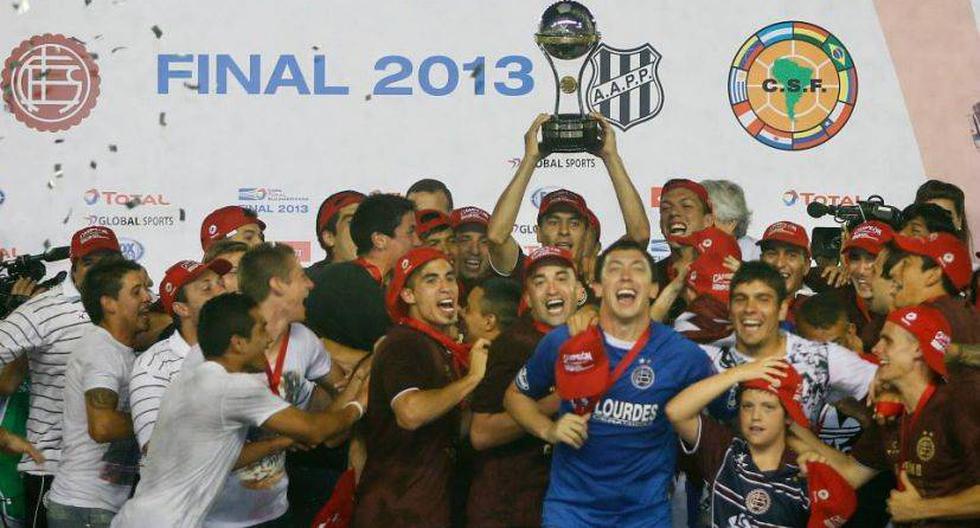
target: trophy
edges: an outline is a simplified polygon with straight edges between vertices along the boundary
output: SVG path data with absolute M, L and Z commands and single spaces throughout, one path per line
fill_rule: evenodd
M 601 130 L 596 119 L 586 114 L 581 94 L 582 74 L 600 39 L 593 16 L 586 7 L 576 1 L 562 1 L 551 5 L 543 13 L 535 40 L 550 64 L 556 85 L 555 112 L 542 126 L 542 147 L 548 152 L 579 152 L 596 150 L 602 145 Z

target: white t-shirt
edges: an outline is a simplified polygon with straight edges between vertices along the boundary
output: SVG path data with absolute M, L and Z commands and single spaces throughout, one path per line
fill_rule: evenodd
M 117 410 L 129 414 L 128 384 L 135 357 L 133 349 L 118 342 L 103 327 L 93 326 L 81 341 L 69 360 L 66 371 L 64 397 L 62 457 L 49 496 L 50 500 L 62 505 L 117 511 L 128 498 L 137 473 L 138 447 L 134 436 L 107 443 L 97 443 L 89 435 L 85 398 L 85 392 L 98 388 L 109 389 L 118 395 Z
M 202 525 L 209 528 L 229 528 L 250 526 L 275 519 L 283 515 L 288 508 L 287 490 L 288 480 L 285 470 L 285 453 L 281 452 L 231 473 Z M 286 401 L 305 410 L 315 387 L 313 381 L 328 375 L 331 369 L 331 359 L 319 338 L 308 327 L 294 322 L 290 328 L 289 338 L 278 394 Z M 182 372 L 187 372 L 204 361 L 202 352 L 197 348 L 190 351 L 184 361 Z M 269 438 L 270 433 L 254 427 L 247 435 L 247 441 L 253 441 Z M 269 385 L 265 373 L 257 375 L 268 391 Z
M 129 394 L 134 431 L 141 449 L 145 449 L 157 420 L 161 400 L 168 388 L 179 376 L 184 358 L 192 347 L 181 336 L 179 331 L 175 331 L 168 339 L 156 343 L 137 358 L 133 367 L 129 387 Z
M 217 362 L 205 362 L 176 380 L 161 405 L 157 424 L 150 443 L 141 478 L 133 498 L 127 502 L 112 522 L 112 527 L 162 528 L 195 527 L 200 525 L 226 480 L 230 470 L 239 456 L 249 428 L 258 427 L 274 414 L 288 408 L 289 404 L 269 391 L 269 387 L 254 375 L 228 372 Z
M 833 343 L 812 342 L 787 331 L 786 335 L 786 359 L 802 377 L 802 405 L 811 424 L 819 423 L 820 414 L 825 404 L 850 396 L 860 401 L 865 397 L 877 369 L 876 365 L 864 360 L 853 352 Z M 702 345 L 703 349 L 707 352 L 718 372 L 754 360 L 736 350 L 735 346 L 715 347 Z M 727 395 L 726 405 L 728 412 L 737 413 L 737 387 L 733 387 Z

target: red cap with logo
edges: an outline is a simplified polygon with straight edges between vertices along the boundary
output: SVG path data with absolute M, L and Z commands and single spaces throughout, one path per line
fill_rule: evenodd
M 709 295 L 728 305 L 730 298 L 730 290 L 731 280 L 734 274 L 724 266 L 722 261 L 711 255 L 703 255 L 691 264 L 686 280 L 686 285 L 700 295 Z
M 418 269 L 430 262 L 439 259 L 450 260 L 446 254 L 432 247 L 418 247 L 412 249 L 396 261 L 391 280 L 386 291 L 385 304 L 392 321 L 396 324 L 408 316 L 408 307 L 401 298 L 400 293 L 405 286 L 409 277 Z
M 550 213 L 553 208 L 560 206 L 568 207 L 580 215 L 584 218 L 588 218 L 589 212 L 586 202 L 582 196 L 576 193 L 566 189 L 558 189 L 547 194 L 542 198 L 537 219 L 539 224 L 546 214 Z
M 461 226 L 467 225 L 481 227 L 484 231 L 488 227 L 490 219 L 490 214 L 486 211 L 478 207 L 471 206 L 454 209 L 450 216 L 450 224 L 454 230 L 459 230 Z
M 121 252 L 121 248 L 115 233 L 111 229 L 101 226 L 90 226 L 82 229 L 74 233 L 71 240 L 69 253 L 71 261 L 73 262 L 91 253 L 102 250 Z
M 962 290 L 968 286 L 972 274 L 971 261 L 967 247 L 954 235 L 947 233 L 931 233 L 926 238 L 910 237 L 896 234 L 894 238 L 895 245 L 904 251 L 932 259 L 942 268 L 943 272 L 958 290 Z
M 566 265 L 574 270 L 575 267 L 572 255 L 569 251 L 555 246 L 543 246 L 533 250 L 524 260 L 521 279 L 526 280 L 535 267 L 541 264 L 548 263 L 556 263 Z
M 206 251 L 213 242 L 224 238 L 237 229 L 248 224 L 257 224 L 263 231 L 266 227 L 266 223 L 258 219 L 255 212 L 240 206 L 227 206 L 218 209 L 209 214 L 202 222 L 200 236 L 202 248 Z
M 698 183 L 688 179 L 678 178 L 667 180 L 661 190 L 661 197 L 672 190 L 680 188 L 686 189 L 694 193 L 701 200 L 705 207 L 709 212 L 713 210 L 713 206 L 708 193 L 705 187 Z
M 331 195 L 323 201 L 318 211 L 316 219 L 316 227 L 318 235 L 322 233 L 331 219 L 338 214 L 340 210 L 349 205 L 361 203 L 366 197 L 363 193 L 351 190 L 344 190 Z
M 805 229 L 801 225 L 786 221 L 779 221 L 769 226 L 765 231 L 761 240 L 757 242 L 757 245 L 762 246 L 768 242 L 781 242 L 801 248 L 809 255 L 810 253 L 810 247 L 809 238 Z
M 697 251 L 699 255 L 711 254 L 719 257 L 723 260 L 725 256 L 733 256 L 741 261 L 741 250 L 736 239 L 724 231 L 714 226 L 709 226 L 699 231 L 687 236 L 677 236 L 669 237 L 669 239 L 677 244 L 694 247 Z
M 741 384 L 743 389 L 756 389 L 770 392 L 777 395 L 788 416 L 796 423 L 809 429 L 809 421 L 802 406 L 802 388 L 803 379 L 794 367 L 790 366 L 784 370 L 786 376 L 781 378 L 779 386 L 774 386 L 769 382 L 762 378 L 746 381 Z
M 896 309 L 888 314 L 886 321 L 895 324 L 912 334 L 918 342 L 923 355 L 923 359 L 930 368 L 944 377 L 948 374 L 944 359 L 951 342 L 952 331 L 949 323 L 943 314 L 938 310 L 928 306 L 918 305 Z
M 167 314 L 173 315 L 173 304 L 180 289 L 195 280 L 208 270 L 213 271 L 220 276 L 229 272 L 232 267 L 230 262 L 220 257 L 208 263 L 204 264 L 189 260 L 181 260 L 167 269 L 159 288 L 159 295 L 162 306 Z
M 451 228 L 450 216 L 441 211 L 433 209 L 425 209 L 415 212 L 416 226 L 416 231 L 420 237 L 424 237 L 428 234 L 441 228 Z
M 806 528 L 840 528 L 854 513 L 857 506 L 857 497 L 854 489 L 844 477 L 827 464 L 813 461 L 806 463 L 808 493 L 811 505 L 811 514 Z
M 575 412 L 581 415 L 591 411 L 606 388 L 610 377 L 608 358 L 605 353 L 603 337 L 597 326 L 593 326 L 573 337 L 561 345 L 555 368 L 555 379 L 557 391 L 562 399 L 572 401 Z
M 601 239 L 601 224 L 599 219 L 591 209 L 587 209 L 587 214 L 589 225 L 594 229 L 595 233 L 595 237 L 597 240 Z
M 843 246 L 842 251 L 846 252 L 853 248 L 857 248 L 862 249 L 873 255 L 877 255 L 881 250 L 883 246 L 894 238 L 895 233 L 893 228 L 889 225 L 883 222 L 877 221 L 869 221 L 858 225 L 852 231 L 850 237 Z

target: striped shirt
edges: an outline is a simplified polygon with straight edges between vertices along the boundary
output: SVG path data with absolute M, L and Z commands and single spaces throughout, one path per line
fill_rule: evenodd
M 27 353 L 31 381 L 29 414 L 26 426 L 28 440 L 40 450 L 47 460 L 41 466 L 25 456 L 17 469 L 36 475 L 54 475 L 61 457 L 63 397 L 66 366 L 70 355 L 83 335 L 93 327 L 82 305 L 80 294 L 69 279 L 24 303 L 0 323 L 0 365 L 5 366 Z
M 184 360 L 191 347 L 182 337 L 179 331 L 175 331 L 169 338 L 155 344 L 136 359 L 132 373 L 129 387 L 130 403 L 134 430 L 141 449 L 145 450 L 156 422 L 161 402 L 167 388 L 178 379 Z

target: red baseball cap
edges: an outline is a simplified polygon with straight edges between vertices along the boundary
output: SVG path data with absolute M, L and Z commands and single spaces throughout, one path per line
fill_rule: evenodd
M 557 391 L 562 399 L 573 401 L 576 414 L 584 414 L 592 410 L 607 387 L 610 375 L 608 358 L 605 353 L 603 336 L 597 326 L 592 327 L 574 336 L 561 345 L 555 367 L 555 380 Z
M 686 285 L 700 295 L 709 295 L 728 305 L 730 298 L 730 290 L 731 280 L 734 274 L 723 265 L 723 261 L 711 255 L 702 255 L 691 264 L 686 280 Z
M 850 237 L 843 246 L 842 251 L 845 253 L 853 248 L 857 248 L 862 249 L 876 256 L 880 252 L 884 245 L 893 239 L 895 234 L 894 229 L 889 225 L 883 222 L 877 221 L 869 221 L 858 225 L 852 231 Z
M 812 461 L 806 463 L 808 492 L 811 504 L 810 508 L 811 514 L 806 528 L 840 528 L 854 513 L 857 506 L 857 497 L 854 489 L 845 478 L 827 464 Z
M 486 211 L 478 207 L 471 206 L 454 209 L 449 217 L 451 226 L 454 230 L 458 230 L 462 226 L 467 225 L 480 227 L 485 231 L 489 224 L 490 218 L 490 214 Z
M 521 279 L 524 281 L 529 277 L 535 268 L 542 264 L 549 263 L 553 263 L 567 266 L 573 269 L 574 273 L 575 266 L 573 258 L 569 251 L 555 246 L 543 246 L 533 250 L 524 260 Z
M 593 211 L 587 208 L 587 215 L 590 227 L 592 227 L 595 231 L 597 240 L 601 239 L 601 225 L 600 221 Z
M 219 258 L 205 264 L 189 260 L 181 260 L 167 269 L 159 288 L 159 296 L 164 311 L 168 314 L 173 315 L 173 303 L 178 293 L 182 287 L 192 282 L 202 275 L 207 270 L 213 271 L 220 276 L 229 272 L 232 267 L 231 263 L 224 259 Z
M 897 309 L 888 314 L 886 321 L 897 325 L 914 336 L 919 343 L 924 359 L 928 366 L 941 375 L 945 377 L 947 373 L 944 357 L 951 343 L 951 326 L 943 314 L 938 310 L 928 306 L 918 305 Z
M 423 237 L 436 230 L 442 228 L 451 228 L 450 216 L 441 211 L 433 209 L 425 209 L 415 212 L 416 226 L 416 230 L 419 236 Z
M 733 236 L 714 226 L 709 226 L 699 231 L 687 236 L 679 236 L 669 237 L 670 240 L 681 245 L 691 246 L 696 249 L 699 255 L 704 255 L 708 254 L 718 256 L 723 260 L 725 256 L 732 256 L 741 260 L 741 250 L 736 239 Z
M 689 179 L 675 178 L 667 181 L 663 186 L 661 190 L 661 196 L 672 190 L 679 188 L 687 189 L 697 195 L 709 212 L 713 210 L 713 206 L 706 188 L 700 184 Z
M 780 379 L 780 384 L 777 388 L 762 378 L 746 381 L 741 384 L 743 389 L 756 389 L 770 392 L 777 395 L 788 416 L 795 422 L 805 428 L 809 428 L 809 421 L 802 407 L 802 376 L 790 365 L 785 371 L 786 376 Z
M 943 272 L 958 290 L 962 290 L 968 286 L 972 273 L 971 262 L 967 246 L 954 235 L 947 233 L 932 233 L 925 238 L 911 237 L 896 234 L 893 241 L 897 247 L 904 251 L 932 259 L 942 268 Z
M 327 197 L 321 204 L 316 217 L 316 227 L 318 236 L 325 230 L 328 223 L 341 209 L 349 205 L 361 203 L 366 197 L 364 194 L 353 190 L 345 190 L 333 194 Z
M 582 196 L 576 193 L 566 189 L 559 189 L 546 194 L 541 201 L 537 218 L 539 224 L 544 216 L 552 211 L 552 209 L 559 206 L 569 207 L 584 218 L 588 219 L 589 211 L 586 202 Z
M 240 206 L 227 206 L 218 209 L 209 214 L 202 222 L 200 236 L 202 248 L 206 251 L 213 242 L 224 238 L 237 229 L 248 224 L 256 224 L 264 231 L 267 225 L 258 218 L 255 212 Z
M 430 262 L 438 259 L 451 260 L 446 254 L 432 247 L 418 247 L 412 249 L 396 261 L 391 280 L 386 291 L 385 304 L 392 321 L 397 323 L 408 316 L 408 307 L 401 298 L 400 293 L 405 286 L 409 277 L 418 269 Z
M 809 238 L 804 228 L 797 224 L 786 221 L 779 221 L 769 226 L 765 231 L 761 240 L 757 242 L 757 245 L 762 246 L 768 242 L 781 242 L 805 249 L 806 255 L 810 255 L 810 247 Z
M 121 253 L 121 248 L 114 231 L 107 227 L 101 226 L 90 226 L 82 229 L 74 233 L 71 240 L 69 254 L 72 262 L 97 251 L 104 250 Z

